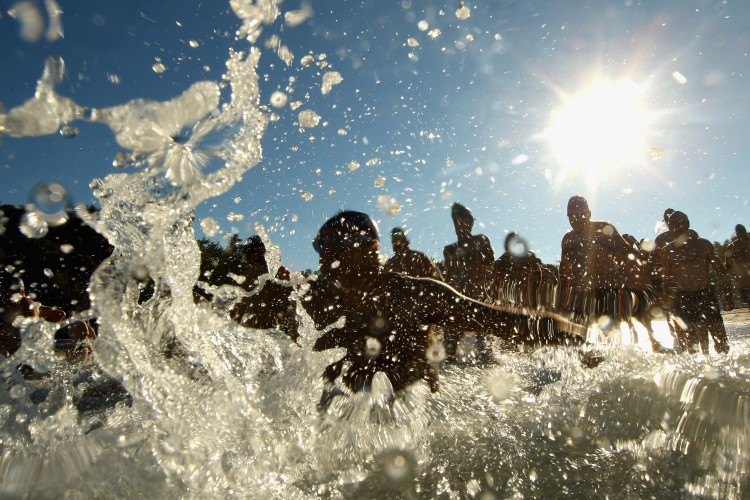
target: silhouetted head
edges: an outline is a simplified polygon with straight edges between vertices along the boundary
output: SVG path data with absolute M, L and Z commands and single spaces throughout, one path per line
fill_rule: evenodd
M 675 211 L 675 210 L 671 208 L 668 208 L 664 211 L 663 216 L 663 221 L 666 223 L 668 223 L 670 217 Z
M 591 214 L 588 204 L 585 198 L 576 194 L 569 199 L 567 207 L 567 214 L 570 224 L 573 229 L 580 229 L 590 220 Z
M 738 238 L 747 238 L 747 232 L 745 226 L 741 224 L 737 224 L 735 227 L 735 234 L 736 234 Z
M 459 238 L 470 236 L 474 223 L 474 218 L 472 213 L 468 208 L 457 202 L 455 202 L 451 208 L 451 215 L 454 225 L 456 233 Z
M 324 223 L 313 241 L 313 247 L 321 257 L 327 254 L 343 252 L 353 248 L 377 249 L 379 245 L 379 233 L 377 225 L 367 214 L 355 211 L 342 211 Z
M 409 240 L 405 234 L 402 228 L 396 227 L 391 230 L 391 240 L 394 251 L 403 251 L 409 248 Z
M 688 230 L 690 226 L 689 220 L 686 214 L 680 211 L 676 211 L 671 214 L 669 218 L 668 225 L 670 231 L 676 234 L 680 234 Z
M 259 235 L 253 235 L 247 239 L 242 247 L 242 252 L 245 257 L 247 261 L 251 262 L 257 259 L 264 257 L 266 250 L 265 244 Z

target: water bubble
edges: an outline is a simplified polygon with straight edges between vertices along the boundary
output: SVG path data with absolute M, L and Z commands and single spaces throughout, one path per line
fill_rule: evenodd
M 508 242 L 508 250 L 512 256 L 520 258 L 528 257 L 529 253 L 529 246 L 527 242 L 521 237 L 515 234 L 511 236 Z
M 59 131 L 60 135 L 65 138 L 71 139 L 77 137 L 79 131 L 77 127 L 73 125 L 67 124 L 61 127 Z
M 425 20 L 421 20 L 418 24 L 418 29 L 420 29 L 422 31 L 427 31 L 429 28 L 429 23 Z
M 381 457 L 381 462 L 383 466 L 383 471 L 388 479 L 396 483 L 403 483 L 411 480 L 414 476 L 416 465 L 416 459 L 410 451 L 406 450 L 388 450 Z
M 270 97 L 270 103 L 273 107 L 280 108 L 284 107 L 288 101 L 287 95 L 283 92 L 279 91 L 275 91 Z
M 654 241 L 649 239 L 644 239 L 640 244 L 640 248 L 645 251 L 647 252 L 651 252 L 655 250 L 656 249 L 656 245 Z
M 56 183 L 43 183 L 36 186 L 29 197 L 29 202 L 26 206 L 27 213 L 34 213 L 36 218 L 42 220 L 47 224 L 54 226 L 58 226 L 64 224 L 68 219 L 67 211 L 70 207 L 70 201 L 66 188 L 60 184 Z M 33 220 L 28 221 L 33 224 Z

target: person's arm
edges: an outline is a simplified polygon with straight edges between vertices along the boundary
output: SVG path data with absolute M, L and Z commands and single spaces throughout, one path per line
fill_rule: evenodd
M 711 265 L 716 272 L 721 283 L 722 297 L 722 305 L 725 310 L 732 310 L 734 307 L 732 292 L 732 285 L 730 279 L 730 274 L 724 263 L 720 258 L 716 249 L 708 240 L 704 240 L 707 250 L 707 256 Z
M 519 309 L 485 304 L 462 295 L 452 288 L 434 280 L 426 279 L 417 279 L 421 282 L 411 287 L 403 287 L 404 292 L 411 294 L 409 298 L 415 307 L 421 307 L 421 312 L 427 324 L 435 324 L 451 330 L 464 331 L 473 331 L 499 337 L 514 343 L 528 345 L 561 344 L 582 344 L 586 335 L 586 329 L 581 325 L 571 322 L 556 313 L 540 312 L 530 314 Z

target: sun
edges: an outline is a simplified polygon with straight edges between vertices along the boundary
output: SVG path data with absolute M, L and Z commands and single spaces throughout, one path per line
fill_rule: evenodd
M 617 82 L 599 82 L 580 94 L 564 97 L 562 105 L 551 114 L 548 128 L 543 132 L 558 165 L 567 173 L 580 174 L 594 182 L 617 173 L 624 167 L 631 167 L 643 163 L 648 154 L 647 142 L 651 123 L 651 115 L 644 107 L 644 88 L 629 80 Z

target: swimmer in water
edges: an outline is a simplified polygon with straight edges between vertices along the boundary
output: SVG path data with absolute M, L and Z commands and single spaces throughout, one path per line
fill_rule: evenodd
M 320 269 L 301 302 L 319 329 L 329 328 L 315 343 L 314 350 L 319 351 L 336 348 L 346 348 L 345 356 L 327 367 L 323 376 L 331 387 L 338 378 L 346 391 L 361 391 L 369 389 L 377 371 L 385 374 L 396 393 L 422 380 L 426 381 L 434 393 L 439 389 L 438 366 L 442 358 L 431 354 L 444 351 L 437 347 L 430 324 L 459 331 L 473 331 L 495 336 L 517 346 L 566 345 L 582 345 L 586 330 L 558 315 L 544 312 L 529 314 L 518 309 L 488 305 L 465 296 L 445 283 L 429 278 L 417 278 L 385 271 L 378 260 L 379 234 L 375 222 L 365 213 L 345 210 L 328 220 L 321 228 L 312 245 L 319 255 Z M 341 317 L 346 318 L 342 328 L 331 328 Z

